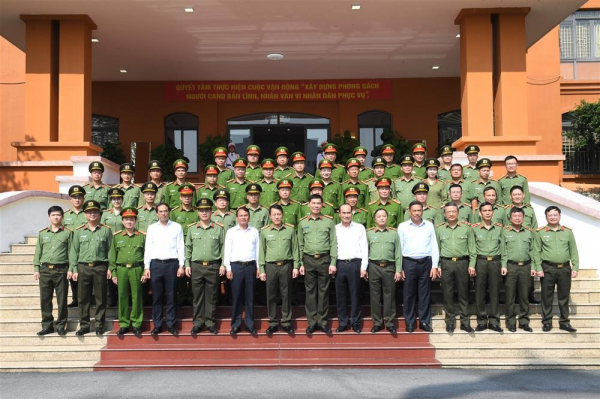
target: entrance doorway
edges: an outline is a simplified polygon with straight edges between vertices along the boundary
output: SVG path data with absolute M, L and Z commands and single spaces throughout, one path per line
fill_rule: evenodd
M 281 146 L 287 147 L 291 153 L 298 151 L 304 152 L 305 148 L 304 141 L 305 137 L 304 126 L 272 126 L 268 127 L 253 127 L 253 144 L 258 145 L 261 149 L 261 153 L 263 154 L 263 158 L 274 158 L 274 153 L 277 148 Z

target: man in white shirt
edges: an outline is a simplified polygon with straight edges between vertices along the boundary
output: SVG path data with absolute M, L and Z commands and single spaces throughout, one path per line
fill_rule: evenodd
M 153 296 L 153 308 L 152 315 L 154 327 L 150 334 L 157 335 L 162 331 L 164 295 L 166 297 L 166 320 L 168 331 L 174 335 L 179 334 L 176 327 L 177 317 L 176 310 L 177 298 L 177 278 L 185 274 L 185 254 L 183 232 L 181 225 L 169 220 L 170 208 L 166 203 L 161 203 L 156 206 L 159 221 L 150 225 L 147 232 L 144 257 L 145 271 L 144 276 L 151 281 Z
M 352 221 L 352 209 L 350 205 L 344 203 L 339 210 L 341 223 L 336 225 L 337 247 L 337 274 L 335 282 L 339 325 L 335 332 L 339 333 L 349 329 L 349 320 L 353 330 L 357 333 L 361 332 L 360 280 L 361 277 L 365 277 L 368 264 L 368 247 L 365 226 Z M 351 314 L 349 319 L 347 312 L 347 292 L 350 294 Z
M 437 271 L 439 259 L 439 253 L 435 231 L 433 224 L 426 220 L 422 219 L 423 205 L 417 201 L 412 201 L 409 206 L 410 219 L 400 224 L 398 230 L 402 255 L 402 276 L 405 280 L 403 294 L 403 309 L 407 332 L 413 332 L 415 328 L 416 317 L 415 308 L 415 301 L 418 294 L 419 312 L 419 329 L 429 332 L 433 331 L 431 326 L 430 291 L 431 280 L 437 277 Z
M 249 212 L 247 208 L 242 206 L 236 212 L 238 224 L 231 228 L 226 233 L 223 258 L 227 273 L 227 278 L 231 280 L 232 296 L 232 306 L 231 335 L 236 335 L 241 329 L 241 319 L 243 298 L 245 301 L 245 324 L 247 329 L 251 334 L 255 334 L 253 314 L 253 303 L 256 278 L 259 278 L 258 258 L 259 250 L 259 231 L 253 227 L 249 226 Z

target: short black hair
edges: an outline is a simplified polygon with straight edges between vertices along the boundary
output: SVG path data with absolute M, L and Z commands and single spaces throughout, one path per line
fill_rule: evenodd
M 168 204 L 164 202 L 161 202 L 156 205 L 156 210 L 158 213 L 159 207 L 164 206 L 166 206 L 169 212 L 170 212 L 170 208 Z
M 240 211 L 243 211 L 249 214 L 250 213 L 248 208 L 245 206 L 241 206 L 237 208 L 236 212 L 236 216 L 238 216 Z
M 479 210 L 481 211 L 483 207 L 487 206 L 491 206 L 493 209 L 493 205 L 491 203 L 487 202 L 482 202 L 479 206 Z
M 378 208 L 373 214 L 374 217 L 379 211 L 383 211 L 387 214 L 385 215 L 388 215 L 388 211 L 384 208 Z
M 484 194 L 489 191 L 493 191 L 492 190 L 497 194 L 497 192 L 495 188 L 491 186 L 487 186 L 483 191 Z
M 410 210 L 414 205 L 418 205 L 422 208 L 423 208 L 423 204 L 421 202 L 417 201 L 412 201 L 409 205 L 408 209 Z
M 283 214 L 283 209 L 281 205 L 277 204 L 274 204 L 269 207 L 269 212 L 270 214 L 272 210 L 278 210 L 282 212 Z
M 451 169 L 455 167 L 460 167 L 462 171 L 463 166 L 462 168 L 462 165 L 459 163 L 454 163 L 450 166 L 450 170 Z
M 545 213 L 546 215 L 551 211 L 555 210 L 558 211 L 559 215 L 561 214 L 561 209 L 557 206 L 554 205 L 550 206 L 545 209 Z
M 323 199 L 321 195 L 315 194 L 311 194 L 308 199 L 308 203 L 309 202 L 314 199 L 319 199 L 321 202 L 322 204 L 323 200 Z
M 518 160 L 516 156 L 512 155 L 509 155 L 505 157 L 504 161 L 505 165 L 507 161 L 512 160 L 514 159 L 518 164 Z
M 510 211 L 509 213 L 512 215 L 514 213 L 520 213 L 524 214 L 524 212 L 523 208 L 519 207 L 513 207 Z
M 524 190 L 522 186 L 517 185 L 513 186 L 510 190 L 510 194 L 514 193 L 512 192 L 518 189 L 519 190 L 522 192 L 524 192 Z
M 54 205 L 56 206 L 51 206 L 48 210 L 48 215 L 49 217 L 51 213 L 56 212 L 60 212 L 61 215 L 64 215 L 64 211 L 62 207 L 58 206 Z
M 456 187 L 460 188 L 461 192 L 462 192 L 463 189 L 461 188 L 463 187 L 458 184 L 453 183 L 453 184 L 450 185 L 448 190 L 449 192 L 452 188 L 456 188 Z
M 446 208 L 455 207 L 458 209 L 458 205 L 452 202 L 449 202 L 447 203 L 443 206 L 444 210 L 444 212 Z

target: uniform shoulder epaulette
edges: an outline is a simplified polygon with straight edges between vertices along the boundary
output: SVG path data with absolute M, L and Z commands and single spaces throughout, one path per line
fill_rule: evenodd
M 511 226 L 509 225 L 510 226 L 505 226 L 502 228 L 509 230 L 511 230 Z
M 144 235 L 147 235 L 146 232 L 142 231 L 143 230 L 138 230 L 138 232 Z
M 341 164 L 337 163 L 339 164 L 335 164 L 336 167 L 341 167 L 345 169 L 345 166 Z
M 206 187 L 206 183 L 200 183 L 197 187 L 196 185 L 196 189 L 198 189 Z
M 140 205 L 142 206 L 138 206 L 137 209 L 141 209 L 146 205 Z
M 111 227 L 105 224 L 103 224 L 101 223 L 100 225 L 105 227 L 109 229 L 111 228 Z
M 115 236 L 120 233 L 122 233 L 123 230 L 118 230 L 117 232 L 113 233 L 113 236 Z
M 224 228 L 224 225 L 222 223 L 215 221 L 213 223 L 220 227 Z
M 475 224 L 471 224 L 471 227 L 477 227 L 481 224 L 477 223 L 473 223 Z
M 370 204 L 367 205 L 372 205 L 377 203 L 378 201 L 379 200 L 375 200 L 368 203 Z
M 468 207 L 472 207 L 472 204 L 470 204 L 466 202 L 462 202 L 461 204 Z
M 323 203 L 332 207 L 334 206 L 332 203 L 328 202 L 323 202 Z
M 171 185 L 175 182 L 173 181 L 171 182 L 169 182 L 165 183 L 165 186 Z
M 172 211 L 177 209 L 178 208 L 180 207 L 178 206 L 174 206 L 176 207 L 172 207 L 171 210 Z
M 41 229 L 40 228 L 39 232 L 46 231 L 44 230 L 49 230 L 49 228 L 47 227 L 45 227 Z
M 363 208 L 360 208 L 358 209 L 359 211 L 368 212 L 367 209 Z
M 260 230 L 263 230 L 267 228 L 271 227 L 271 225 L 266 225 L 262 227 L 261 226 Z
M 73 229 L 70 228 L 66 226 L 64 226 L 64 229 L 68 230 L 72 232 L 73 232 Z
M 111 208 L 107 209 L 106 209 L 102 211 L 103 213 L 109 211 L 113 211 L 113 209 Z
M 295 203 L 301 205 L 301 204 L 300 202 L 293 199 L 290 199 L 290 203 Z
M 305 174 L 310 178 L 314 178 L 314 176 L 312 174 L 308 173 Z
M 398 204 L 399 205 L 403 205 L 400 203 L 402 202 L 396 199 L 391 199 L 391 202 L 394 202 Z
M 373 170 L 371 167 L 365 166 L 364 165 L 364 169 L 369 170 Z
M 365 229 L 368 231 L 374 230 L 375 227 L 370 227 L 372 228 Z
M 295 226 L 293 224 L 289 223 L 284 223 L 284 225 L 288 227 L 295 228 Z
M 522 177 L 527 180 L 527 177 L 521 174 L 516 173 L 518 174 L 516 175 Z
M 75 230 L 77 230 L 85 226 L 85 224 L 81 224 L 81 225 L 75 228 Z
M 273 205 L 277 204 L 278 201 L 277 201 L 273 202 L 273 203 L 269 205 L 269 207 Z
M 565 226 L 560 226 L 563 228 L 568 230 L 572 230 L 572 228 Z
M 387 227 L 389 230 L 396 231 L 397 229 L 398 228 L 392 227 Z
M 503 176 L 499 179 L 497 180 L 501 180 L 506 178 L 508 176 L 506 175 Z
M 235 179 L 230 179 L 226 181 L 226 183 L 230 183 L 235 181 Z
M 308 215 L 305 216 L 299 219 L 301 221 L 308 218 Z
M 326 215 L 322 215 L 326 218 L 328 218 L 333 220 L 333 216 Z
M 471 183 L 475 183 L 479 180 L 478 179 L 474 179 L 469 182 Z
M 537 232 L 538 230 L 538 232 L 546 228 L 548 226 L 543 226 L 536 229 Z
M 446 223 L 444 222 L 438 224 L 434 227 L 440 227 L 444 225 Z
M 471 225 L 469 222 L 465 221 L 461 221 L 458 223 L 464 224 L 468 226 L 472 226 Z
M 504 228 L 503 227 L 505 226 L 501 223 L 495 222 L 494 225 L 500 227 Z
M 199 222 L 194 222 L 189 224 L 188 223 L 187 227 L 191 227 Z
M 535 230 L 528 226 L 522 226 L 523 228 L 531 232 L 534 232 Z
M 134 183 L 134 187 L 135 186 L 139 188 L 140 188 L 145 184 L 143 183 Z
M 435 206 L 427 204 L 427 207 L 434 210 L 438 210 L 439 208 Z

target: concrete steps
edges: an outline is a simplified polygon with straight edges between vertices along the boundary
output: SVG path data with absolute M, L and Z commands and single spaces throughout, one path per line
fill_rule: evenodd
M 74 360 L 69 360 L 65 361 L 0 361 L 0 372 L 72 372 L 76 371 L 81 372 L 87 372 L 94 371 L 94 366 L 97 362 L 97 360 L 82 360 L 78 361 Z
M 49 346 L 24 346 L 12 345 L 0 347 L 0 363 L 5 362 L 21 362 L 34 361 L 38 362 L 61 361 L 94 361 L 96 362 L 100 360 L 100 351 L 104 345 L 83 345 L 67 346 L 63 345 Z
M 475 361 L 471 358 L 451 358 L 439 359 L 443 368 L 458 368 L 481 369 L 508 369 L 512 370 L 519 369 L 556 369 L 579 370 L 597 370 L 600 366 L 600 357 L 588 357 L 586 358 L 563 358 L 558 361 L 553 361 L 552 359 L 540 358 L 480 358 Z

